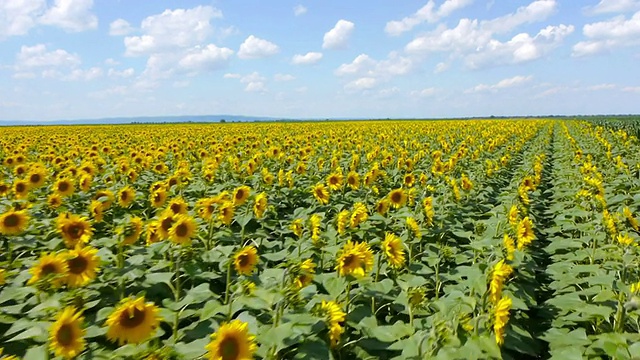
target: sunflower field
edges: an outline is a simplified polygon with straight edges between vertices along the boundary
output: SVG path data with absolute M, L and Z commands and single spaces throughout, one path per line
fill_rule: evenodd
M 482 120 L 85 126 L 3 127 L 0 133 L 0 359 L 402 359 L 631 359 L 640 357 L 640 143 L 636 125 L 598 121 L 543 119 Z

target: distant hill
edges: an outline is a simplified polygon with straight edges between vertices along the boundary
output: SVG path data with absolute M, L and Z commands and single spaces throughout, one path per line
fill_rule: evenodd
M 186 123 L 190 122 L 199 123 L 218 123 L 223 120 L 228 123 L 233 122 L 269 121 L 288 120 L 286 119 L 269 117 L 230 115 L 197 115 L 195 116 L 160 116 L 138 117 L 119 117 L 109 118 L 87 119 L 61 120 L 44 121 L 30 120 L 0 120 L 0 126 L 25 125 L 76 125 L 115 124 L 154 123 Z

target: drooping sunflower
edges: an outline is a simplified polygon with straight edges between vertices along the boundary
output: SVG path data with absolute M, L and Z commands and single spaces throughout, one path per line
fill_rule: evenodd
M 255 198 L 253 209 L 255 216 L 259 219 L 263 217 L 265 212 L 267 208 L 268 202 L 267 195 L 265 192 L 261 192 L 263 193 L 258 194 Z
M 313 279 L 315 273 L 315 269 L 316 265 L 313 263 L 312 259 L 307 259 L 303 261 L 303 262 L 299 264 L 299 271 L 296 277 L 295 276 L 294 284 L 297 289 L 300 289 L 310 284 Z
M 328 204 L 329 200 L 329 192 L 326 187 L 322 183 L 318 183 L 313 187 L 312 192 L 315 199 L 322 204 Z
M 135 299 L 131 298 L 123 299 L 115 310 L 109 316 L 106 322 L 107 330 L 107 338 L 112 341 L 117 341 L 120 346 L 126 343 L 138 344 L 145 341 L 152 336 L 159 324 L 162 318 L 158 315 L 159 309 L 152 302 L 145 303 L 145 297 L 139 297 Z
M 58 230 L 61 234 L 64 240 L 65 244 L 68 248 L 75 248 L 77 244 L 82 244 L 87 243 L 93 234 L 90 222 L 85 217 L 81 217 L 77 215 L 65 213 L 59 215 L 56 221 Z
M 132 217 L 127 224 L 123 224 L 125 225 L 118 230 L 123 235 L 123 239 L 121 243 L 123 245 L 130 245 L 135 243 L 139 238 L 142 232 L 143 228 L 143 220 L 139 217 Z
M 489 286 L 489 299 L 493 304 L 497 303 L 500 298 L 502 294 L 502 290 L 505 280 L 513 273 L 513 269 L 510 265 L 505 263 L 504 260 L 500 260 L 494 267 L 491 274 L 491 278 Z
M 82 323 L 84 319 L 81 312 L 76 312 L 76 309 L 72 307 L 67 307 L 57 315 L 56 320 L 49 329 L 49 349 L 57 356 L 69 359 L 73 358 L 82 352 L 85 348 L 85 341 L 84 337 L 86 332 L 82 327 Z
M 43 253 L 36 264 L 33 265 L 30 269 L 32 276 L 27 283 L 29 285 L 33 284 L 49 276 L 52 276 L 52 285 L 55 287 L 59 287 L 63 282 L 68 272 L 68 268 L 65 255 L 52 253 L 51 254 Z
M 233 202 L 229 201 L 225 201 L 220 205 L 218 210 L 219 210 L 218 218 L 222 223 L 226 225 L 230 225 L 233 219 L 235 211 L 234 208 Z
M 386 233 L 384 241 L 382 243 L 382 248 L 383 252 L 387 259 L 390 265 L 395 268 L 400 268 L 405 264 L 405 260 L 404 248 L 401 239 L 397 235 L 390 233 Z
M 350 212 L 347 210 L 343 210 L 338 213 L 337 218 L 337 230 L 338 234 L 342 235 L 346 231 L 346 227 L 349 222 L 350 216 Z
M 388 198 L 391 205 L 395 208 L 399 208 L 403 206 L 406 202 L 407 200 L 407 196 L 405 192 L 402 188 L 392 190 L 388 195 Z
M 24 180 L 16 180 L 13 185 L 13 190 L 17 199 L 23 199 L 27 197 L 28 197 L 29 191 L 30 189 L 28 181 Z
M 494 322 L 493 326 L 495 334 L 495 339 L 496 343 L 500 346 L 504 343 L 505 329 L 507 325 L 509 318 L 509 312 L 511 308 L 512 304 L 512 300 L 507 296 L 503 296 L 498 302 L 494 310 Z
M 507 253 L 507 260 L 512 260 L 514 259 L 514 255 L 516 248 L 515 242 L 513 238 L 508 234 L 505 233 L 503 239 L 503 245 Z
M 135 199 L 135 193 L 134 189 L 129 186 L 126 186 L 120 190 L 117 195 L 118 203 L 120 207 L 127 208 Z
M 290 226 L 290 228 L 295 235 L 299 238 L 301 237 L 304 229 L 303 226 L 303 220 L 301 219 L 295 219 Z
M 71 287 L 81 287 L 86 285 L 95 279 L 100 261 L 100 259 L 97 255 L 97 249 L 88 246 L 84 247 L 79 247 L 80 246 L 66 252 L 66 261 L 68 269 L 67 275 L 65 279 L 66 284 Z
M 518 222 L 519 212 L 517 205 L 512 205 L 509 210 L 508 215 L 508 220 L 509 222 L 512 226 L 516 226 Z
M 171 228 L 169 232 L 169 239 L 175 243 L 183 245 L 190 244 L 192 238 L 195 234 L 197 229 L 197 225 L 196 221 L 192 217 L 188 215 L 181 214 L 176 216 Z
M 355 243 L 348 241 L 341 250 L 338 255 L 336 269 L 340 276 L 352 275 L 355 277 L 359 278 L 363 277 L 370 272 L 373 266 L 373 255 L 369 247 L 365 242 Z
M 251 188 L 248 186 L 240 186 L 235 189 L 233 193 L 233 202 L 234 206 L 239 206 L 245 203 L 249 197 L 249 196 L 251 192 Z
M 344 330 L 343 326 L 341 325 L 345 320 L 346 314 L 338 303 L 334 301 L 327 301 L 323 300 L 320 306 L 320 310 L 321 314 L 325 317 L 325 320 L 329 329 L 329 336 L 331 347 L 337 346 L 340 340 L 340 337 Z
M 65 178 L 59 178 L 54 184 L 54 185 L 53 189 L 55 193 L 62 197 L 66 197 L 69 196 L 74 193 L 75 189 L 74 185 L 71 179 Z
M 228 323 L 224 323 L 218 330 L 211 335 L 211 341 L 206 346 L 207 352 L 207 359 L 212 360 L 248 360 L 252 359 L 257 349 L 254 336 L 249 333 L 248 324 L 240 320 L 236 319 Z
M 23 233 L 26 229 L 28 225 L 29 220 L 29 216 L 26 210 L 14 211 L 16 210 L 9 210 L 9 211 L 0 215 L 0 234 L 7 235 L 19 235 Z
M 234 265 L 237 272 L 241 274 L 247 275 L 251 274 L 259 261 L 259 257 L 256 248 L 252 245 L 246 246 L 237 251 L 234 257 Z

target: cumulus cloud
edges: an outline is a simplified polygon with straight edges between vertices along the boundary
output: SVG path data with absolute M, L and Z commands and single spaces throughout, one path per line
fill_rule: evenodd
M 241 45 L 238 52 L 238 57 L 242 59 L 255 59 L 268 57 L 277 54 L 279 51 L 279 47 L 275 44 L 269 41 L 255 37 L 254 35 L 250 35 Z
M 621 47 L 632 46 L 640 44 L 640 11 L 637 11 L 631 18 L 627 19 L 623 16 L 618 16 L 609 20 L 584 25 L 583 30 L 583 34 L 590 40 L 582 41 L 574 45 L 572 55 L 578 57 L 592 55 L 608 51 L 612 49 Z
M 318 62 L 322 59 L 323 55 L 322 53 L 318 52 L 309 52 L 303 55 L 299 54 L 294 55 L 292 59 L 292 63 L 296 65 L 307 65 L 314 64 Z
M 203 47 L 197 46 L 187 52 L 188 53 L 179 60 L 178 65 L 188 71 L 210 71 L 225 67 L 228 63 L 234 51 L 228 48 L 220 48 L 213 44 L 208 45 Z
M 324 34 L 323 41 L 323 49 L 343 49 L 348 46 L 348 42 L 352 34 L 355 27 L 354 23 L 346 20 L 340 19 L 333 28 Z
M 456 10 L 463 8 L 471 4 L 474 0 L 446 0 L 437 9 L 433 0 L 429 0 L 424 6 L 411 15 L 406 17 L 401 20 L 388 21 L 384 29 L 386 33 L 392 36 L 397 36 L 412 29 L 416 26 L 424 22 L 433 23 L 444 17 L 448 16 Z
M 537 0 L 526 6 L 519 7 L 516 12 L 488 21 L 482 23 L 483 28 L 493 33 L 506 33 L 524 24 L 528 24 L 544 20 L 557 11 L 557 2 L 554 0 Z
M 295 16 L 300 16 L 306 13 L 307 13 L 307 8 L 302 5 L 299 4 L 294 7 L 293 10 Z
M 0 1 L 0 40 L 6 37 L 24 35 L 28 33 L 30 29 L 36 26 L 38 16 L 43 13 L 46 8 L 46 0 L 22 0 L 6 1 Z
M 72 54 L 63 49 L 59 49 L 48 51 L 46 45 L 42 44 L 38 44 L 33 46 L 22 46 L 19 53 L 17 54 L 15 68 L 19 70 L 43 67 L 74 67 L 80 65 L 81 62 L 80 57 L 76 54 Z
M 138 56 L 161 52 L 187 48 L 202 44 L 213 32 L 213 28 L 210 22 L 214 18 L 218 18 L 222 17 L 222 12 L 210 6 L 198 6 L 190 9 L 184 9 L 166 10 L 160 14 L 149 16 L 142 21 L 141 26 L 142 35 L 138 36 L 129 36 L 124 38 L 124 42 L 126 49 L 125 54 L 129 56 Z
M 424 98 L 433 96 L 435 95 L 437 90 L 433 87 L 428 87 L 430 88 L 426 88 L 419 90 L 415 90 L 410 92 L 410 95 L 416 97 L 420 97 Z
M 118 70 L 111 68 L 110 68 L 107 73 L 108 78 L 109 77 L 122 78 L 128 78 L 134 75 L 136 71 L 132 68 L 128 68 L 123 70 Z
M 96 29 L 98 25 L 98 19 L 91 11 L 93 4 L 93 0 L 55 0 L 54 5 L 45 12 L 40 19 L 40 22 L 46 25 L 50 25 L 57 26 L 67 31 L 74 32 L 79 32 L 91 29 Z
M 415 61 L 408 57 L 402 56 L 396 52 L 391 52 L 386 59 L 380 60 L 375 59 L 366 54 L 360 54 L 350 63 L 341 64 L 334 72 L 335 76 L 344 77 L 358 78 L 346 84 L 345 89 L 350 89 L 361 88 L 366 85 L 372 87 L 381 83 L 387 82 L 398 76 L 406 75 L 412 72 L 416 67 Z M 361 79 L 372 79 L 375 81 L 367 80 Z
M 267 90 L 265 82 L 266 78 L 257 72 L 252 73 L 244 76 L 240 78 L 240 82 L 246 84 L 244 91 L 248 92 L 266 92 Z
M 500 81 L 495 84 L 490 85 L 484 84 L 480 84 L 472 88 L 465 91 L 465 93 L 490 92 L 494 92 L 502 89 L 516 87 L 528 82 L 532 80 L 534 76 L 528 75 L 530 76 L 515 76 L 511 78 L 507 78 Z
M 348 92 L 354 92 L 371 89 L 376 86 L 378 81 L 374 78 L 370 77 L 363 77 L 352 81 L 348 83 L 344 86 L 344 90 Z
M 621 13 L 629 11 L 634 11 L 640 9 L 640 0 L 600 0 L 600 2 L 596 5 L 587 9 L 587 12 L 594 15 L 598 14 L 611 13 Z
M 120 36 L 127 35 L 133 31 L 133 27 L 130 24 L 130 23 L 123 19 L 118 19 L 110 23 L 109 35 L 114 36 Z

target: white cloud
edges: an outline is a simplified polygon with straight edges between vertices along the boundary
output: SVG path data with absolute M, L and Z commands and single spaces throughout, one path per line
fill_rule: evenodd
M 115 66 L 120 64 L 119 62 L 112 58 L 107 58 L 104 62 L 106 65 L 111 66 Z
M 135 70 L 133 68 L 129 68 L 120 71 L 112 68 L 110 68 L 107 73 L 108 77 L 112 77 L 129 78 L 135 74 Z
M 16 62 L 15 66 L 16 70 L 47 67 L 77 67 L 81 62 L 79 55 L 69 53 L 65 50 L 59 49 L 48 51 L 45 44 L 38 44 L 33 46 L 22 46 L 20 51 L 16 57 Z
M 446 62 L 439 62 L 436 66 L 434 70 L 434 74 L 435 72 L 436 74 L 444 72 L 449 69 L 449 68 L 451 64 Z
M 480 84 L 472 88 L 465 91 L 465 93 L 470 93 L 491 91 L 494 92 L 501 89 L 509 88 L 518 86 L 528 82 L 532 80 L 533 76 L 515 76 L 511 78 L 507 78 L 502 80 L 495 84 L 489 85 L 484 84 Z
M 54 5 L 46 11 L 46 13 L 38 20 L 43 24 L 57 26 L 67 31 L 74 32 L 79 32 L 91 29 L 96 29 L 98 25 L 98 19 L 91 11 L 93 4 L 93 0 L 55 0 Z
M 410 58 L 399 55 L 397 52 L 391 52 L 387 58 L 387 59 L 378 61 L 370 57 L 366 54 L 360 54 L 350 63 L 340 65 L 335 71 L 335 75 L 340 76 L 354 75 L 355 76 L 381 77 L 386 78 L 401 75 L 405 75 L 411 72 L 414 68 L 414 61 Z
M 307 8 L 302 5 L 299 4 L 294 7 L 293 10 L 295 16 L 299 16 L 304 14 L 307 13 Z
M 586 90 L 591 91 L 595 91 L 608 90 L 615 89 L 617 86 L 614 84 L 604 83 L 606 84 L 602 84 L 594 85 L 586 87 Z
M 277 54 L 279 51 L 279 47 L 275 44 L 269 41 L 255 37 L 254 35 L 250 35 L 241 45 L 238 52 L 238 57 L 242 59 L 255 59 L 267 57 Z
M 267 90 L 265 82 L 266 78 L 262 76 L 257 72 L 252 73 L 244 76 L 240 78 L 240 82 L 246 84 L 245 89 L 243 89 L 247 92 L 266 92 Z
M 436 94 L 436 88 L 432 87 L 428 87 L 430 88 L 425 88 L 421 90 L 415 90 L 410 92 L 410 95 L 416 97 L 430 97 Z
M 35 73 L 31 72 L 17 72 L 12 75 L 12 78 L 17 79 L 33 79 L 37 77 L 37 76 Z
M 178 65 L 183 68 L 189 71 L 212 71 L 226 66 L 234 52 L 234 51 L 228 48 L 220 48 L 213 44 L 210 44 L 204 47 L 197 46 L 189 51 L 186 55 L 179 60 Z
M 369 77 L 363 77 L 352 81 L 348 83 L 344 86 L 345 91 L 350 92 L 354 92 L 371 89 L 376 86 L 378 82 L 375 78 Z
M 340 19 L 336 24 L 331 30 L 324 34 L 323 41 L 323 49 L 343 49 L 348 46 L 348 42 L 352 34 L 355 27 L 354 23 L 346 20 Z
M 277 81 L 282 82 L 291 81 L 295 79 L 295 78 L 293 75 L 289 74 L 281 74 L 279 73 L 274 75 L 274 80 Z
M 244 90 L 247 92 L 265 92 L 267 89 L 264 83 L 262 82 L 251 82 L 247 84 Z
M 629 11 L 634 11 L 640 9 L 640 0 L 601 0 L 598 4 L 593 7 L 587 9 L 588 13 L 592 14 L 615 13 L 621 13 Z
M 223 78 L 230 79 L 240 79 L 242 76 L 240 74 L 234 73 L 227 73 L 223 75 Z
M 212 18 L 218 18 L 222 17 L 222 12 L 210 6 L 198 6 L 190 9 L 184 9 L 166 10 L 160 14 L 149 16 L 142 21 L 141 26 L 142 35 L 125 37 L 124 42 L 126 49 L 126 55 L 131 56 L 136 56 L 187 48 L 202 44 L 213 32 L 213 28 L 210 22 Z
M 640 86 L 633 87 L 629 86 L 623 88 L 622 91 L 627 92 L 633 92 L 640 93 Z
M 69 74 L 62 76 L 61 79 L 67 81 L 81 81 L 79 80 L 88 81 L 101 77 L 103 73 L 102 69 L 97 67 L 93 67 L 85 70 L 80 69 L 76 69 L 72 70 Z
M 506 33 L 524 24 L 528 24 L 544 20 L 555 12 L 557 7 L 557 4 L 555 0 L 536 0 L 526 6 L 523 6 L 517 9 L 515 13 L 510 14 L 488 21 L 482 23 L 483 28 L 494 33 Z
M 134 30 L 130 23 L 123 19 L 118 19 L 110 23 L 110 26 L 109 35 L 114 36 L 121 36 L 126 35 L 130 33 Z
M 314 64 L 318 62 L 322 59 L 323 55 L 322 53 L 318 52 L 309 52 L 303 55 L 299 54 L 294 55 L 292 59 L 292 63 L 296 65 L 305 65 Z
M 456 10 L 460 9 L 467 6 L 473 2 L 473 0 L 445 0 L 436 11 L 434 0 L 429 0 L 425 5 L 413 14 L 400 20 L 390 21 L 385 25 L 385 32 L 392 36 L 397 36 L 412 29 L 416 26 L 424 22 L 433 23 L 444 17 L 448 16 Z
M 368 71 L 378 63 L 366 54 L 360 54 L 350 63 L 346 64 L 342 64 L 334 73 L 339 76 L 362 73 L 364 71 Z
M 590 40 L 582 41 L 574 45 L 572 55 L 578 57 L 592 55 L 608 51 L 612 49 L 621 47 L 632 46 L 640 44 L 640 10 L 627 20 L 624 16 L 618 16 L 610 20 L 583 25 L 583 34 Z
M 36 26 L 37 22 L 37 18 L 46 8 L 46 0 L 4 0 L 0 2 L 0 40 L 6 37 L 24 35 L 28 33 L 30 29 Z

